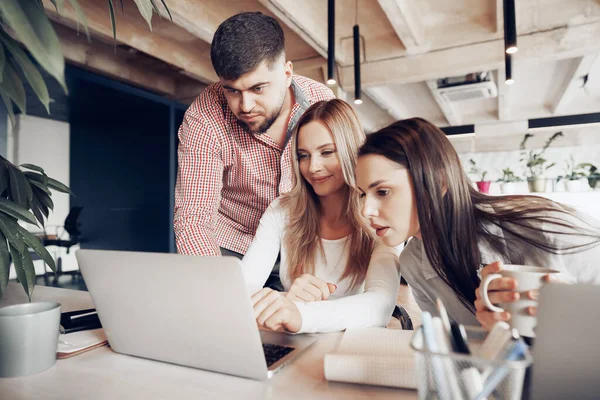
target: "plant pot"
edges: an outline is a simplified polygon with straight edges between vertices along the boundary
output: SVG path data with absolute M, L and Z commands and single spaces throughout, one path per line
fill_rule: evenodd
M 478 190 L 482 193 L 487 193 L 488 195 L 491 182 L 492 181 L 478 181 L 480 182 L 476 182 Z
M 517 187 L 515 183 L 516 182 L 502 182 L 500 185 L 501 190 L 502 194 L 513 194 L 517 193 Z
M 546 179 L 542 177 L 538 177 L 536 178 L 530 179 L 528 180 L 528 184 L 530 192 L 545 192 L 546 190 Z
M 566 191 L 571 192 L 578 192 L 582 191 L 582 189 L 581 180 L 566 180 L 565 183 L 565 187 Z
M 0 309 L 0 377 L 10 377 L 30 375 L 46 370 L 55 364 L 61 312 L 60 304 L 53 302 L 40 302 L 36 303 L 28 303 L 5 307 Z

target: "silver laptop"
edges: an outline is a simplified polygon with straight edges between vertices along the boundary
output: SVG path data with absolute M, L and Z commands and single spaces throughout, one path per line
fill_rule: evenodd
M 566 284 L 548 284 L 541 289 L 535 342 L 532 350 L 534 362 L 532 376 L 531 398 L 535 400 L 566 399 L 599 399 L 600 392 L 600 286 L 585 284 L 570 285 Z
M 169 254 L 89 250 L 77 250 L 76 256 L 85 281 L 112 349 L 120 353 L 259 380 L 267 379 L 318 339 L 311 336 L 259 331 L 254 317 L 253 310 L 243 277 L 240 260 L 233 257 L 206 257 Z

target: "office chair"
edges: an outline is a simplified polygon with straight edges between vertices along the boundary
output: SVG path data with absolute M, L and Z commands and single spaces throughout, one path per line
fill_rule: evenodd
M 71 247 L 79 243 L 80 243 L 81 227 L 81 222 L 78 220 L 82 210 L 82 206 L 76 206 L 71 208 L 66 218 L 63 226 L 56 226 L 56 237 L 50 237 L 44 231 L 43 244 L 45 246 L 56 246 L 66 248 L 66 253 L 68 254 Z M 58 279 L 61 275 L 66 274 L 71 275 L 73 280 L 80 278 L 81 276 L 80 270 L 64 272 L 62 270 L 62 258 L 59 256 L 56 261 L 56 265 L 55 282 L 58 282 Z M 61 239 L 61 237 L 66 231 L 69 235 L 69 240 Z M 48 280 L 48 273 L 46 272 L 45 277 L 46 283 Z M 62 232 L 58 233 L 60 228 L 63 228 Z

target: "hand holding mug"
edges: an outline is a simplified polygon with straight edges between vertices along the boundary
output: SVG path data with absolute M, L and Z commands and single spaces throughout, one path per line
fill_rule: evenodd
M 481 283 L 476 293 L 477 298 L 475 302 L 477 320 L 486 328 L 490 329 L 496 321 L 506 321 L 522 335 L 530 337 L 536 337 L 533 331 L 536 322 L 534 317 L 537 309 L 537 301 L 539 294 L 539 288 L 546 282 L 555 281 L 558 271 L 546 268 L 518 265 L 503 265 L 499 262 L 495 262 L 481 269 Z M 499 303 L 502 307 L 495 306 Z

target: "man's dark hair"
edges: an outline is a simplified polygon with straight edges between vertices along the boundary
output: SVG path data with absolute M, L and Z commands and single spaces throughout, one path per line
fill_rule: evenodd
M 217 29 L 211 44 L 211 60 L 216 73 L 221 79 L 234 80 L 245 74 L 254 70 L 264 61 L 272 63 L 279 59 L 284 51 L 284 33 L 278 22 L 273 18 L 258 12 L 245 12 L 234 15 L 223 22 Z

